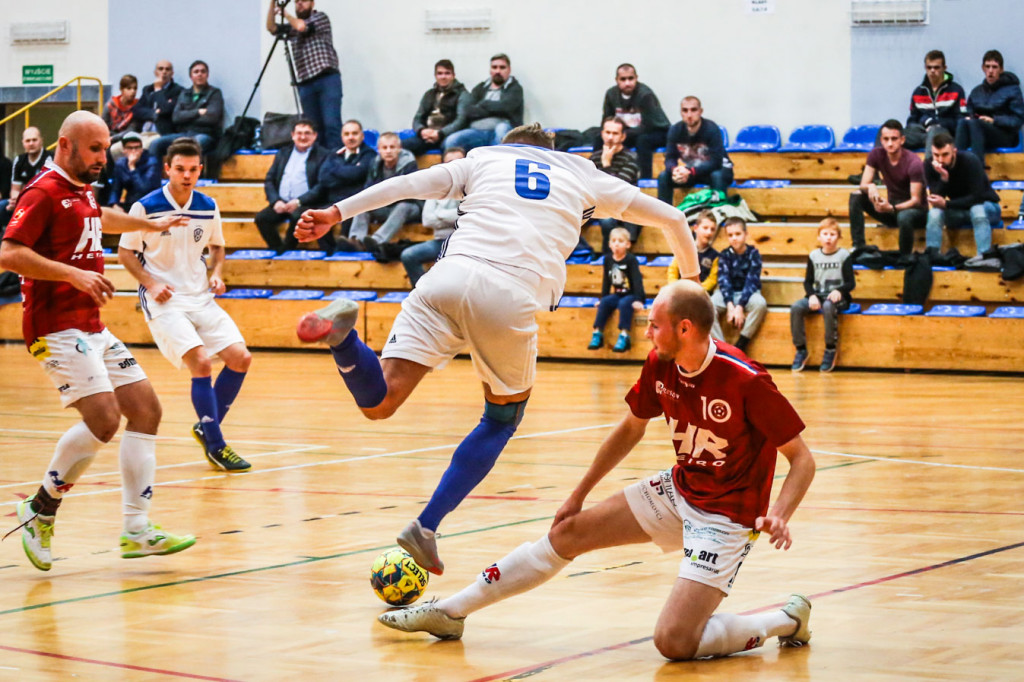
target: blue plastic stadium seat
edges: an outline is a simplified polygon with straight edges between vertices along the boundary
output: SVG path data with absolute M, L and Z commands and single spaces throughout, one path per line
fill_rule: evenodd
M 744 126 L 738 133 L 735 142 L 726 149 L 731 152 L 745 151 L 754 152 L 772 152 L 777 151 L 781 144 L 781 135 L 777 127 L 765 125 Z
M 253 155 L 258 153 L 251 149 L 239 149 L 234 152 L 235 155 Z
M 1018 131 L 1018 141 L 1016 145 L 1011 147 L 1004 147 L 994 149 L 995 153 L 1018 153 L 1024 151 L 1024 137 L 1022 137 L 1021 133 L 1022 132 Z
M 572 147 L 567 150 L 570 153 L 589 153 L 594 151 L 592 144 L 583 146 Z
M 324 297 L 324 300 L 336 300 L 342 298 L 357 301 L 372 301 L 377 299 L 377 292 L 368 290 L 338 290 Z
M 195 184 L 196 187 L 204 187 L 213 185 L 218 184 L 218 181 L 213 179 L 198 179 Z
M 588 255 L 572 255 L 565 260 L 566 264 L 569 265 L 590 264 L 592 258 Z
M 272 250 L 248 249 L 241 249 L 227 255 L 225 259 L 236 260 L 260 260 L 271 259 L 276 256 L 276 252 Z
M 779 188 L 786 187 L 791 185 L 791 181 L 787 180 L 748 180 L 736 186 L 743 188 Z
M 373 260 L 372 254 L 365 252 L 337 252 L 331 256 L 326 257 L 324 261 L 366 261 Z
M 276 149 L 265 149 L 260 152 L 262 156 L 263 155 L 276 155 L 277 151 Z
M 393 291 L 395 292 L 390 292 L 382 296 L 377 299 L 378 302 L 393 303 L 399 303 L 403 301 L 408 297 L 410 292 L 404 291 Z
M 722 134 L 723 144 L 727 149 L 729 146 L 729 138 L 727 128 L 719 124 L 719 128 Z
M 1006 225 L 1006 229 L 1011 230 L 1024 230 L 1024 221 L 1017 220 Z
M 994 318 L 1019 319 L 1024 319 L 1024 306 L 1003 306 L 996 308 L 991 314 L 990 312 L 989 317 Z
M 398 132 L 399 138 L 402 140 L 410 138 L 417 136 L 413 129 L 404 129 L 399 131 Z
M 794 129 L 790 134 L 787 144 L 781 146 L 777 151 L 784 152 L 794 152 L 798 151 L 811 152 L 821 152 L 833 150 L 835 143 L 835 134 L 829 125 L 806 125 Z
M 1000 190 L 1024 190 L 1024 181 L 996 181 L 991 183 L 993 189 Z
M 364 142 L 370 147 L 376 150 L 379 136 L 379 132 L 374 129 L 365 129 L 364 132 Z
M 923 306 L 914 304 L 884 303 L 877 303 L 870 306 L 863 314 L 868 315 L 891 316 L 903 316 L 918 315 L 923 312 Z
M 640 189 L 648 188 L 657 188 L 657 179 L 639 179 L 637 185 Z
M 319 260 L 323 260 L 327 255 L 325 251 L 311 250 L 290 250 L 280 255 L 275 256 L 273 260 L 298 260 L 302 261 Z
M 604 256 L 603 254 L 585 262 L 596 265 L 603 265 L 604 261 Z M 636 258 L 639 265 L 646 265 L 648 260 L 646 256 L 641 255 L 637 255 Z
M 847 309 L 841 311 L 841 314 L 852 315 L 857 314 L 861 314 L 862 310 L 861 304 L 855 302 L 851 302 Z
M 667 267 L 672 263 L 673 256 L 669 255 L 662 255 L 654 258 L 647 263 L 648 266 L 655 267 Z
M 266 299 L 271 297 L 274 292 L 270 289 L 241 288 L 229 290 L 219 296 L 220 298 L 235 299 Z
M 558 304 L 559 307 L 568 308 L 587 308 L 596 307 L 599 301 L 599 297 L 583 296 L 563 296 L 560 300 Z
M 985 317 L 986 310 L 984 306 L 976 305 L 943 305 L 934 305 L 925 315 L 932 317 L 956 317 L 960 318 L 967 317 Z
M 270 300 L 317 300 L 323 298 L 325 291 L 319 290 L 287 289 L 289 290 L 283 290 L 270 297 Z
M 879 126 L 875 125 L 862 125 L 849 128 L 843 136 L 842 141 L 836 145 L 834 151 L 869 151 L 874 147 L 875 139 L 878 133 Z

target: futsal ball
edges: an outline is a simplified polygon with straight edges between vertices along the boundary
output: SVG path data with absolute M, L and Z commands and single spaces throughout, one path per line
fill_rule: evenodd
M 422 596 L 428 585 L 429 574 L 415 562 L 413 558 L 402 549 L 396 548 L 381 553 L 372 564 L 370 576 L 370 583 L 376 595 L 389 605 L 400 606 L 411 604 Z

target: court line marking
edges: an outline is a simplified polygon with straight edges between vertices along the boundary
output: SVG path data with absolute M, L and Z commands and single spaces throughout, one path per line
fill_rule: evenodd
M 1024 541 L 988 550 L 915 569 L 812 594 L 809 598 L 813 600 L 884 583 L 963 563 L 987 556 L 1024 547 Z M 555 666 L 646 642 L 653 641 L 653 635 L 577 653 L 556 659 L 474 679 L 469 682 L 491 682 L 518 676 L 527 676 L 547 670 Z M 781 602 L 742 612 L 737 615 L 751 615 L 780 608 L 786 604 Z
M 459 443 L 427 447 L 319 461 L 252 470 L 245 473 L 245 477 L 276 472 L 370 460 L 396 456 L 457 448 Z M 614 423 L 595 425 L 513 436 L 512 440 L 542 437 L 614 427 L 618 422 Z M 155 483 L 155 486 L 177 485 L 208 480 L 230 478 L 239 474 L 222 473 L 202 477 Z M 63 498 L 69 498 L 108 494 L 120 491 L 120 487 L 89 492 L 67 494 Z M 298 448 L 326 448 L 330 446 L 304 446 L 290 449 L 260 454 L 264 456 L 306 451 Z M 37 484 L 38 480 L 18 484 L 8 484 L 0 487 L 7 488 L 22 486 L 31 486 Z M 0 502 L 0 507 L 16 505 L 20 500 Z M 118 471 L 100 474 L 89 474 L 88 476 L 104 475 L 109 476 L 118 475 Z M 181 465 L 166 465 L 167 468 Z M 196 463 L 189 462 L 188 466 Z
M 823 450 L 812 449 L 811 453 L 826 455 L 846 457 L 857 459 L 872 460 L 905 464 L 914 464 L 937 467 L 991 471 L 995 471 L 1017 473 L 1024 473 L 1024 469 L 997 467 L 974 465 L 955 464 L 917 460 L 912 460 L 889 457 L 862 455 Z
M 125 670 L 137 671 L 182 678 L 220 682 L 241 682 L 230 678 L 212 677 L 194 674 L 178 672 L 169 670 L 138 666 L 129 664 L 98 660 L 35 650 L 0 645 L 0 650 L 8 651 L 52 658 L 63 660 L 115 668 Z M 17 668 L 8 668 L 15 671 Z

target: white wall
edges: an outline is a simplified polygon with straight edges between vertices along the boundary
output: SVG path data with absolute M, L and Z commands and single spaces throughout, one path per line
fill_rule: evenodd
M 22 65 L 49 64 L 54 65 L 54 86 L 80 75 L 91 76 L 106 79 L 108 56 L 107 0 L 74 1 L 70 0 L 0 0 L 0 86 L 21 86 Z M 69 44 L 33 46 L 12 46 L 9 39 L 11 23 L 69 20 Z
M 774 14 L 747 15 L 748 0 L 641 0 L 634 2 L 447 0 L 393 0 L 387 1 L 317 0 L 317 8 L 330 15 L 344 80 L 343 118 L 359 117 L 366 126 L 382 129 L 408 128 L 420 97 L 432 83 L 432 64 L 444 56 L 455 61 L 457 77 L 470 87 L 486 77 L 489 56 L 506 51 L 526 93 L 527 118 L 551 126 L 583 128 L 598 124 L 603 92 L 613 84 L 614 68 L 623 61 L 636 64 L 641 80 L 654 88 L 671 120 L 679 120 L 678 102 L 686 93 L 701 96 L 707 116 L 728 127 L 732 135 L 744 124 L 769 123 L 779 126 L 785 136 L 797 124 L 830 123 L 840 135 L 850 123 L 850 30 L 846 3 L 839 0 L 774 0 Z M 424 32 L 424 9 L 491 8 L 492 30 L 483 34 L 438 37 Z M 264 81 L 261 103 L 264 111 L 294 111 L 283 58 L 276 55 Z M 264 55 L 273 39 L 263 32 Z

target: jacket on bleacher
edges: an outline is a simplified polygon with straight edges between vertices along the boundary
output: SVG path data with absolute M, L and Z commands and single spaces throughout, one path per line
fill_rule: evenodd
M 953 80 L 953 74 L 947 71 L 943 82 L 933 93 L 927 77 L 913 91 L 910 103 L 910 113 L 906 122 L 908 126 L 915 124 L 921 125 L 926 129 L 936 124 L 940 125 L 952 134 L 955 134 L 959 119 L 967 114 L 967 98 L 963 87 Z
M 332 204 L 354 195 L 364 187 L 370 170 L 377 156 L 375 151 L 363 142 L 357 152 L 346 157 L 344 147 L 336 153 L 329 153 L 320 168 L 318 183 L 326 197 L 326 203 Z
M 182 86 L 172 80 L 166 86 L 159 90 L 154 90 L 152 83 L 143 87 L 140 99 L 145 107 L 154 111 L 156 131 L 161 135 L 168 135 L 175 132 L 173 114 L 176 103 L 183 90 Z
M 1005 70 L 993 85 L 983 81 L 971 91 L 967 104 L 968 114 L 972 116 L 983 115 L 993 117 L 995 126 L 1009 130 L 1016 131 L 1024 125 L 1024 101 L 1018 76 Z
M 417 135 L 425 127 L 437 128 L 443 138 L 457 131 L 464 129 L 467 125 L 467 110 L 471 102 L 471 96 L 462 83 L 456 79 L 452 81 L 451 85 L 443 91 L 436 85 L 425 92 L 421 99 L 419 106 L 413 120 L 413 129 Z
M 220 137 L 224 111 L 224 102 L 222 93 L 220 89 L 212 86 L 208 86 L 194 97 L 193 88 L 183 89 L 175 105 L 172 118 L 176 131 L 191 134 L 206 134 L 216 139 Z M 199 109 L 206 109 L 205 114 L 200 114 Z
M 305 164 L 306 175 L 308 190 L 297 198 L 302 206 L 317 206 L 323 202 L 325 193 L 319 182 L 321 168 L 329 152 L 319 145 L 314 144 L 309 150 Z M 280 194 L 280 186 L 288 160 L 294 148 L 294 144 L 288 144 L 278 149 L 273 162 L 265 177 L 264 188 L 268 203 L 272 206 L 279 200 L 285 201 Z
M 499 90 L 497 99 L 488 99 L 488 94 L 490 90 L 491 80 L 487 79 L 476 85 L 471 92 L 471 102 L 467 109 L 467 120 L 470 122 L 486 118 L 498 118 L 507 120 L 514 128 L 523 124 L 524 98 L 522 86 L 514 76 L 510 76 Z

